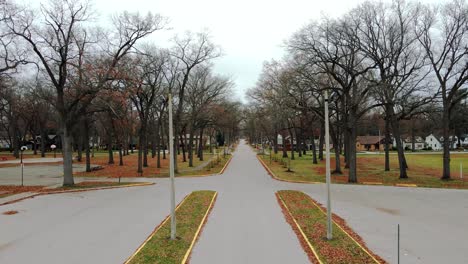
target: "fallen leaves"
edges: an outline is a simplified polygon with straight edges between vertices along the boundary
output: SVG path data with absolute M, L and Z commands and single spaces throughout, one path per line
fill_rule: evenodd
M 345 233 L 334 223 L 333 234 L 333 239 L 329 241 L 326 238 L 326 218 L 324 208 L 304 193 L 297 191 L 278 191 L 277 196 L 285 202 L 290 212 L 301 228 L 309 241 L 315 249 L 320 259 L 325 263 L 386 263 L 383 259 L 371 252 L 365 245 L 361 237 L 348 227 L 343 219 L 333 214 L 333 220 L 347 232 Z M 315 258 L 313 252 L 304 246 L 305 242 L 300 241 L 309 257 L 314 263 L 318 262 Z M 302 236 L 298 232 L 297 228 L 291 224 L 293 221 L 287 218 L 289 214 L 285 214 L 286 218 L 293 228 L 300 240 Z
M 37 192 L 41 191 L 44 187 L 45 186 L 24 186 L 4 185 L 0 185 L 0 193 L 2 193 L 2 195 L 12 195 L 27 192 Z
M 18 211 L 14 210 L 10 210 L 5 212 L 1 213 L 4 215 L 13 215 L 18 213 Z

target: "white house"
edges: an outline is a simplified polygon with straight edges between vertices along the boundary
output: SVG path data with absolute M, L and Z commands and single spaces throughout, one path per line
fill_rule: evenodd
M 461 142 L 462 146 L 468 146 L 468 135 L 465 135 L 463 140 Z
M 442 150 L 443 147 L 442 144 L 439 139 L 432 134 L 428 135 L 425 140 L 426 145 L 428 148 L 432 148 L 432 150 Z
M 414 140 L 415 150 L 422 150 L 425 146 L 425 142 L 422 137 L 418 136 L 415 136 Z M 412 149 L 412 138 L 409 136 L 403 136 L 401 140 L 402 140 L 404 150 L 405 149 Z M 396 147 L 396 141 L 394 137 L 393 140 L 393 146 Z

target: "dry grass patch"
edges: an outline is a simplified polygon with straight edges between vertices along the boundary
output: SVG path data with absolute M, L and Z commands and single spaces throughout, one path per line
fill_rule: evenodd
M 170 241 L 170 219 L 169 217 L 160 224 L 145 242 L 137 251 L 126 263 L 137 264 L 135 263 L 145 264 L 156 263 L 160 264 L 179 263 L 188 259 L 191 248 L 199 235 L 199 231 L 212 207 L 217 193 L 213 191 L 195 191 L 185 198 L 183 202 L 178 207 L 176 211 L 177 227 L 177 239 Z

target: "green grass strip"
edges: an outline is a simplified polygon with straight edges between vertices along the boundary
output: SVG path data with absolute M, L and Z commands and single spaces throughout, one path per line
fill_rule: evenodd
M 196 191 L 187 196 L 177 209 L 176 213 L 177 227 L 177 240 L 170 240 L 170 218 L 162 224 L 148 241 L 144 245 L 127 263 L 135 264 L 138 263 L 153 263 L 164 264 L 181 263 L 187 253 L 191 248 L 193 242 L 196 238 L 197 232 L 202 224 L 205 216 L 210 210 L 216 194 L 216 191 Z
M 371 256 L 363 246 L 356 243 L 360 238 L 353 239 L 333 222 L 333 239 L 329 241 L 326 238 L 326 216 L 309 196 L 299 191 L 291 191 L 290 190 L 277 192 L 278 197 L 283 200 L 286 205 L 289 212 L 299 225 L 305 235 L 315 250 L 321 262 L 326 263 L 358 264 L 365 263 L 386 263 L 378 257 Z

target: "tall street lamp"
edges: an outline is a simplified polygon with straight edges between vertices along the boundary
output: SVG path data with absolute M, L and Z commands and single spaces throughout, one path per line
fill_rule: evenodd
M 24 186 L 24 169 L 23 156 L 23 152 L 28 149 L 27 148 L 26 146 L 23 146 L 20 148 L 21 152 L 20 156 L 21 170 L 21 186 Z
M 330 153 L 329 130 L 329 121 L 328 96 L 328 92 L 329 91 L 325 90 L 324 95 L 325 103 L 324 101 L 325 110 L 324 108 L 325 116 L 325 134 L 326 156 L 326 175 L 327 197 L 327 239 L 330 240 L 332 239 L 332 224 L 331 215 L 332 217 L 331 208 L 331 201 L 330 184 L 331 180 L 330 171 Z
M 170 193 L 171 199 L 170 197 L 171 207 L 171 240 L 175 240 L 176 236 L 176 227 L 175 204 L 175 197 L 174 162 L 174 147 L 173 124 L 172 101 L 172 95 L 170 91 L 168 95 L 169 129 L 169 145 L 170 153 L 169 151 L 170 166 L 169 170 L 170 174 L 170 182 L 171 188 Z

